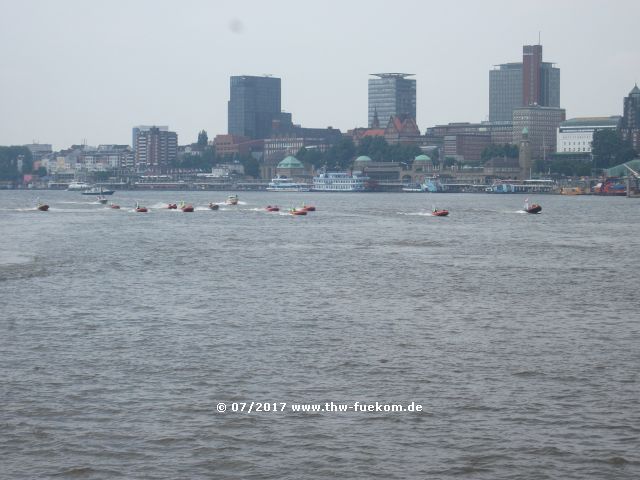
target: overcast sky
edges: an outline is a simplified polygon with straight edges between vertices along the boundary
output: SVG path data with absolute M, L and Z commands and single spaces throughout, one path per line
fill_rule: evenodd
M 488 72 L 492 65 L 521 60 L 522 44 L 536 44 L 541 30 L 544 60 L 554 62 L 561 68 L 561 103 L 569 117 L 622 114 L 622 100 L 640 78 L 639 1 L 539 0 L 528 2 L 490 0 L 446 2 L 439 1 L 257 0 L 210 1 L 202 0 L 0 0 L 0 145 L 51 142 L 56 150 L 77 143 L 130 143 L 132 126 L 142 124 L 166 125 L 178 132 L 180 145 L 193 142 L 202 128 L 212 136 L 226 132 L 230 75 L 273 75 L 282 78 L 282 107 L 302 126 L 348 129 L 367 125 L 367 79 L 374 72 L 405 72 L 417 74 L 417 122 L 422 131 L 432 125 L 457 121 L 480 121 L 488 118 Z

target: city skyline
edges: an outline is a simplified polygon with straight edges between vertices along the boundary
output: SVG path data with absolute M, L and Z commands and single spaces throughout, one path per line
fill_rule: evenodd
M 391 12 L 383 2 L 370 2 L 366 8 L 349 4 L 338 9 L 339 2 L 324 2 L 309 22 L 309 12 L 297 13 L 295 1 L 211 3 L 193 0 L 174 5 L 168 2 L 89 4 L 74 0 L 50 2 L 31 0 L 19 4 L 4 2 L 0 5 L 0 57 L 6 73 L 0 80 L 0 144 L 52 143 L 57 150 L 72 144 L 129 143 L 132 125 L 170 125 L 184 144 L 195 141 L 199 130 L 205 129 L 210 137 L 227 131 L 227 107 L 230 76 L 271 74 L 282 79 L 282 109 L 292 114 L 295 122 L 307 127 L 332 127 L 344 130 L 367 126 L 367 81 L 373 71 L 405 71 L 414 73 L 417 81 L 417 119 L 421 132 L 433 125 L 459 121 L 480 121 L 488 119 L 488 69 L 505 61 L 519 59 L 523 45 L 537 43 L 540 30 L 546 58 L 552 59 L 562 70 L 562 102 L 568 117 L 622 115 L 622 99 L 640 78 L 640 47 L 633 40 L 633 23 L 640 10 L 635 3 L 573 2 L 516 5 L 495 1 L 478 5 L 466 1 L 449 8 L 413 1 Z M 586 35 L 585 27 L 606 26 L 609 35 Z

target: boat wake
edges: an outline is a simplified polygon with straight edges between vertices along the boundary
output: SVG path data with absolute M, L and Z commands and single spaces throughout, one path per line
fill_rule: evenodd
M 36 208 L 38 207 L 27 207 L 29 208 L 25 208 L 5 209 L 1 209 L 4 211 L 26 212 L 31 212 L 40 211 Z
M 50 207 L 47 212 L 60 213 L 95 213 L 102 210 L 102 209 L 75 208 L 62 208 Z M 37 208 L 28 209 L 32 211 L 37 211 Z
M 396 212 L 400 215 L 411 216 L 430 216 L 428 217 L 434 216 L 431 212 Z
M 156 203 L 150 206 L 149 208 L 158 209 L 165 209 L 169 210 L 168 205 L 168 203 L 167 203 L 159 202 L 161 203 Z

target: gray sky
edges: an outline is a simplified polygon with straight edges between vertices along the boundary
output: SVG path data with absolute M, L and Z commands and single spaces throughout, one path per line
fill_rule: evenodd
M 77 143 L 130 143 L 132 126 L 140 124 L 166 125 L 178 132 L 180 145 L 193 142 L 202 128 L 212 136 L 226 132 L 230 76 L 271 74 L 282 78 L 282 108 L 292 113 L 294 122 L 309 127 L 331 126 L 344 130 L 367 124 L 367 80 L 371 72 L 415 72 L 417 81 L 417 120 L 421 131 L 432 125 L 456 121 L 480 121 L 488 117 L 488 70 L 495 64 L 521 60 L 522 44 L 535 44 L 541 30 L 544 60 L 556 62 L 561 70 L 561 104 L 567 111 L 567 117 L 622 114 L 622 100 L 640 78 L 640 47 L 637 24 L 640 13 L 639 1 L 545 0 L 526 2 L 489 0 L 451 2 L 445 7 L 441 1 L 255 0 L 214 1 L 196 0 L 0 0 L 0 145 L 51 142 L 56 150 Z

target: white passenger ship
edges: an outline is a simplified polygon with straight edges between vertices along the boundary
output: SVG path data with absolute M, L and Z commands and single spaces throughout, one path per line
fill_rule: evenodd
M 328 172 L 326 173 L 322 173 L 313 178 L 313 191 L 323 192 L 361 192 L 366 190 L 369 178 L 360 174 L 349 174 L 345 172 Z
M 297 183 L 290 179 L 285 177 L 278 176 L 278 177 L 273 178 L 266 188 L 267 191 L 286 192 L 306 192 L 310 191 L 310 187 L 306 184 L 301 183 Z
M 91 188 L 91 185 L 87 184 L 87 183 L 75 181 L 73 181 L 67 186 L 67 191 L 83 191 Z

